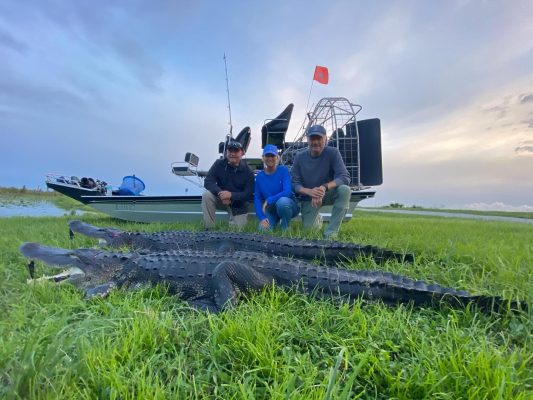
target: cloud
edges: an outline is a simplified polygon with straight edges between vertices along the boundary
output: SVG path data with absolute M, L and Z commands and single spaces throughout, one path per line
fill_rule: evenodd
M 3 46 L 18 53 L 23 54 L 28 50 L 29 46 L 25 43 L 21 41 L 15 39 L 7 32 L 0 30 L 0 46 Z
M 533 128 L 533 118 L 530 118 L 532 119 L 522 121 L 523 124 L 527 124 L 528 126 L 528 128 Z
M 122 59 L 123 65 L 126 69 L 129 69 L 138 80 L 142 84 L 148 89 L 152 91 L 159 91 L 161 88 L 158 83 L 162 77 L 164 72 L 163 67 L 150 56 L 149 52 L 146 51 L 140 43 L 128 38 L 124 38 L 120 39 L 113 39 L 112 44 L 113 48 L 118 56 Z
M 37 65 L 45 67 L 52 65 L 67 67 L 73 74 L 91 68 L 102 71 L 110 70 L 114 72 L 110 78 L 118 76 L 123 80 L 131 77 L 146 89 L 153 91 L 160 90 L 158 83 L 164 74 L 164 70 L 160 54 L 154 54 L 166 40 L 162 40 L 159 35 L 164 35 L 169 25 L 167 21 L 171 16 L 164 13 L 167 8 L 163 3 L 156 7 L 160 10 L 155 14 L 147 11 L 148 4 L 130 7 L 125 6 L 116 1 L 110 1 L 95 7 L 92 3 L 51 1 L 45 4 L 41 2 L 23 3 L 6 7 L 6 12 L 16 15 L 18 24 L 12 24 L 15 31 L 29 43 L 39 57 L 26 63 L 37 62 L 33 68 Z M 11 36 L 0 31 L 0 43 L 23 52 L 28 46 L 25 42 L 15 41 Z M 154 28 L 147 33 L 146 18 L 151 18 Z M 141 19 L 135 12 L 141 12 Z
M 533 102 L 533 94 L 530 94 L 526 95 L 522 95 L 520 99 L 521 104 L 524 104 L 528 102 Z
M 39 85 L 27 82 L 23 82 L 4 79 L 0 81 L 0 104 L 3 103 L 12 107 L 18 107 L 25 112 L 32 111 L 40 112 L 47 109 L 71 110 L 75 108 L 82 109 L 86 104 L 85 100 L 77 94 L 69 90 L 53 86 Z
M 492 114 L 496 114 L 496 119 L 500 119 L 504 118 L 507 114 L 508 110 L 508 107 L 504 106 L 495 106 L 484 110 L 484 112 Z
M 520 156 L 533 156 L 533 140 L 528 140 L 519 144 L 515 149 L 515 153 Z

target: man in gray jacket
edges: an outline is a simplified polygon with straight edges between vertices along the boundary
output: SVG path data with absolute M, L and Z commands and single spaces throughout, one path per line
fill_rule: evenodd
M 304 228 L 319 229 L 321 224 L 320 208 L 324 205 L 333 205 L 331 219 L 324 233 L 324 237 L 333 239 L 337 236 L 342 221 L 348 209 L 351 194 L 350 183 L 350 176 L 343 161 L 338 148 L 326 146 L 327 137 L 325 128 L 320 125 L 314 125 L 307 130 L 308 148 L 298 153 L 295 158 L 291 172 L 293 191 L 301 197 L 301 211 Z

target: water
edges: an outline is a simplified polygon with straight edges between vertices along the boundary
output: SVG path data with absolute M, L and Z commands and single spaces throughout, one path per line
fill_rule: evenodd
M 15 199 L 0 198 L 0 217 L 13 217 L 17 216 L 32 217 L 55 216 L 62 216 L 70 213 L 70 212 L 57 207 L 53 203 L 46 201 L 41 201 L 22 199 L 19 198 Z
M 379 212 L 401 214 L 411 214 L 442 217 L 471 219 L 491 221 L 514 222 L 520 223 L 533 224 L 533 219 L 522 218 L 501 216 L 480 215 L 476 214 L 461 213 L 449 212 L 429 211 L 403 210 L 386 210 L 382 209 L 362 208 L 358 207 L 357 210 L 362 211 Z

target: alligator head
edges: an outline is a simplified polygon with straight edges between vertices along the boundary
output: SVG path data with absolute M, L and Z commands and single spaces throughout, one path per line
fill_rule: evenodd
M 21 253 L 27 258 L 33 260 L 39 260 L 52 267 L 60 269 L 70 268 L 58 274 L 41 278 L 39 280 L 48 280 L 56 282 L 67 281 L 85 292 L 86 297 L 105 296 L 116 286 L 116 279 L 122 271 L 125 263 L 131 256 L 130 254 L 118 253 L 111 253 L 93 249 L 84 249 L 70 250 L 45 246 L 37 243 L 26 243 L 20 246 Z
M 108 243 L 112 241 L 114 242 L 124 234 L 124 232 L 120 230 L 112 228 L 106 227 L 105 228 L 93 226 L 78 220 L 73 220 L 68 223 L 71 234 L 74 232 L 82 234 L 89 237 L 99 239 L 104 241 Z M 129 245 L 125 240 L 124 245 Z M 120 243 L 116 243 L 119 244 L 115 247 L 120 247 Z

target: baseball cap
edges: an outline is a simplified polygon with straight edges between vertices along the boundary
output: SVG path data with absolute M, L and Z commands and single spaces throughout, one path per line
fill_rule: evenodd
M 226 147 L 228 148 L 226 149 L 243 149 L 242 144 L 239 142 L 234 140 L 230 140 L 232 141 L 229 141 Z
M 264 147 L 262 155 L 264 156 L 269 154 L 277 156 L 278 154 L 277 148 L 276 146 L 271 144 L 268 144 Z
M 319 125 L 314 125 L 307 129 L 306 136 L 315 136 L 313 135 L 320 136 L 326 136 L 326 130 L 323 126 Z

